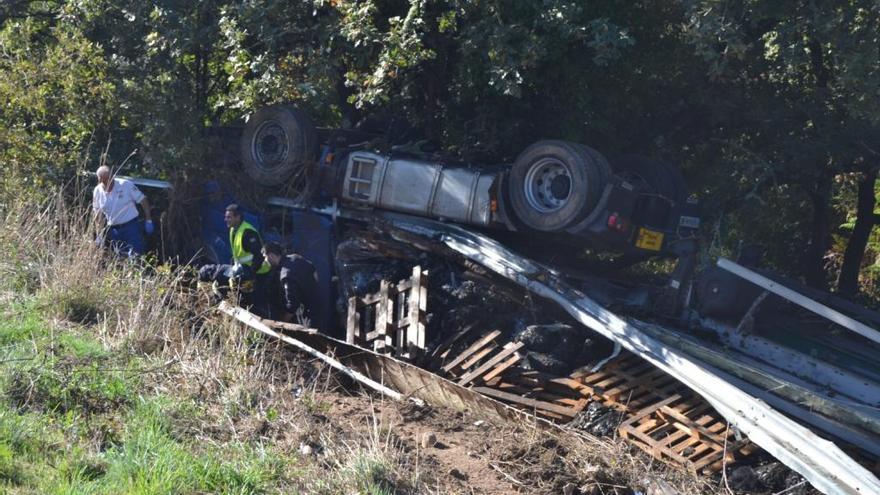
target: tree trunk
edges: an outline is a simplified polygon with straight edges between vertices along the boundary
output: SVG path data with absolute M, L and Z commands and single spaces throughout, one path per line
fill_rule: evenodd
M 830 235 L 830 222 L 828 208 L 830 203 L 833 174 L 827 169 L 822 171 L 816 185 L 816 189 L 811 195 L 813 206 L 812 219 L 810 225 L 810 241 L 804 256 L 804 274 L 807 285 L 820 289 L 827 289 L 827 283 L 824 265 L 824 258 L 827 248 Z
M 858 278 L 861 264 L 868 241 L 876 220 L 874 215 L 875 199 L 875 184 L 878 174 L 877 168 L 864 173 L 858 185 L 856 219 L 853 231 L 847 244 L 841 269 L 839 274 L 837 292 L 850 297 L 858 292 Z

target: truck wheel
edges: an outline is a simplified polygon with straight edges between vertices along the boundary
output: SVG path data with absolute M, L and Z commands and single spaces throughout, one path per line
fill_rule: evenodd
M 281 185 L 295 176 L 307 172 L 310 165 L 315 161 L 317 153 L 317 136 L 315 128 L 305 112 L 287 105 L 274 105 L 260 109 L 251 116 L 242 136 L 241 147 L 242 162 L 247 175 L 260 185 L 270 187 Z
M 540 141 L 531 145 L 517 157 L 510 172 L 508 184 L 508 193 L 515 216 L 528 227 L 539 231 L 552 232 L 560 231 L 588 216 L 596 205 L 608 180 L 609 167 L 604 157 L 596 151 L 586 146 L 563 141 Z
M 677 203 L 683 202 L 687 199 L 688 191 L 686 183 L 680 170 L 672 164 L 637 154 L 626 154 L 611 160 L 611 168 L 615 174 L 631 183 L 643 191 L 658 194 Z

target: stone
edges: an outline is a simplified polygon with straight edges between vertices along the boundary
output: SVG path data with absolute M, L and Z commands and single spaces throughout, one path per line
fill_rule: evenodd
M 421 445 L 423 449 L 427 449 L 436 446 L 437 442 L 437 438 L 435 433 L 431 432 L 425 432 L 421 438 Z

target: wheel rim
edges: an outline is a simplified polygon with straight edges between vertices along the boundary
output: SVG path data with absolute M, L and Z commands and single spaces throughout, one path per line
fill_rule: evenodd
M 273 169 L 277 168 L 286 160 L 289 153 L 288 143 L 289 141 L 287 133 L 281 125 L 276 120 L 267 120 L 260 125 L 254 135 L 254 138 L 251 143 L 251 152 L 255 162 L 262 168 L 269 169 Z
M 557 211 L 563 208 L 568 201 L 571 193 L 572 176 L 565 164 L 554 158 L 544 158 L 537 161 L 529 168 L 524 182 L 525 196 L 530 207 L 542 213 L 547 213 Z

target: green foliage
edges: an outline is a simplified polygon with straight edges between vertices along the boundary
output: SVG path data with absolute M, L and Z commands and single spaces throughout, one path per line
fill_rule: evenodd
M 0 108 L 0 160 L 4 165 L 0 171 L 0 204 L 10 202 L 16 195 L 32 193 L 31 199 L 42 199 L 54 184 L 66 183 L 71 180 L 96 134 L 107 129 L 115 104 L 113 96 L 114 84 L 108 73 L 108 65 L 101 47 L 75 26 L 67 24 L 53 26 L 38 18 L 27 18 L 5 22 L 0 28 L 0 99 L 5 103 Z
M 819 246 L 813 261 L 835 256 L 847 238 L 847 230 L 824 232 L 822 225 L 846 224 L 853 191 L 834 178 L 877 166 L 880 131 L 880 67 L 877 63 L 876 34 L 880 28 L 880 6 L 869 0 L 772 2 L 701 0 L 662 2 L 543 0 L 462 1 L 314 0 L 310 2 L 218 0 L 162 3 L 98 0 L 18 3 L 0 9 L 0 101 L 9 102 L 0 109 L 0 205 L 25 190 L 36 196 L 48 186 L 71 180 L 77 168 L 93 168 L 98 151 L 109 141 L 106 159 L 117 166 L 136 149 L 126 168 L 155 175 L 196 176 L 211 168 L 211 141 L 204 138 L 206 126 L 238 124 L 252 110 L 269 103 L 292 102 L 307 109 L 319 124 L 387 128 L 392 120 L 406 120 L 413 128 L 412 136 L 429 140 L 466 161 L 504 163 L 538 138 L 561 138 L 593 145 L 608 156 L 635 151 L 679 163 L 705 207 L 707 231 L 713 252 L 735 252 L 740 242 L 769 245 L 770 263 L 795 274 L 802 269 L 801 252 L 809 245 Z M 70 300 L 69 311 L 91 317 L 88 301 Z M 835 235 L 841 240 L 826 254 L 821 247 Z M 33 283 L 24 269 L 19 285 Z

